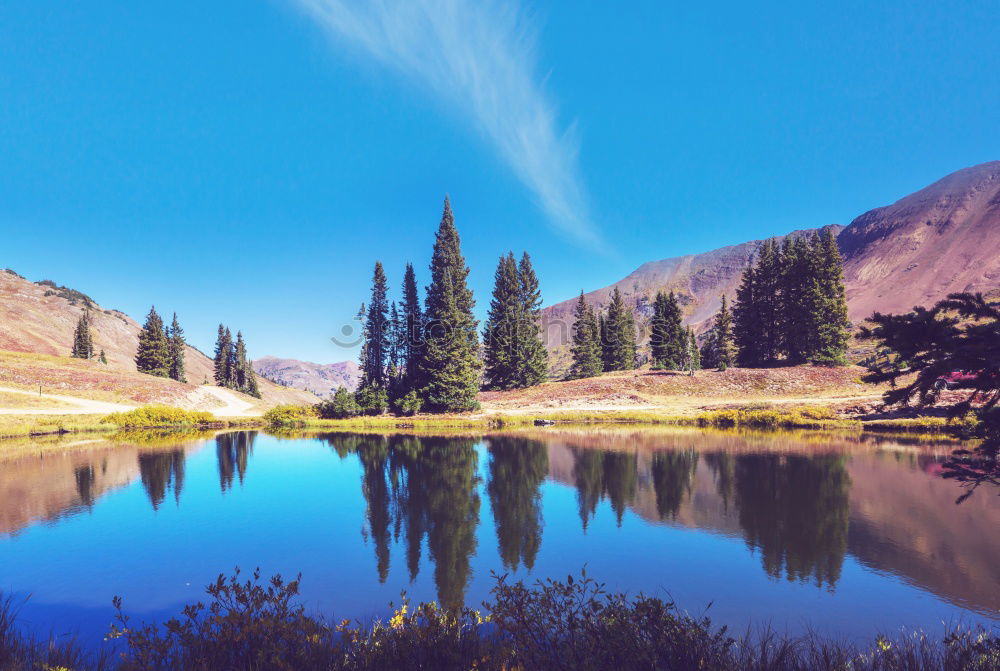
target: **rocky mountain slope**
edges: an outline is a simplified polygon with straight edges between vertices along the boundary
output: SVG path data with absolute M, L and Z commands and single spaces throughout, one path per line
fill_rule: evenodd
M 958 171 L 889 206 L 874 209 L 856 218 L 847 228 L 835 227 L 845 262 L 845 279 L 851 320 L 861 320 L 875 312 L 903 312 L 918 304 L 929 304 L 954 291 L 991 291 L 1000 286 L 1000 160 Z M 652 299 L 658 290 L 673 290 L 681 297 L 686 323 L 701 326 L 718 310 L 721 294 L 733 297 L 741 275 L 763 241 L 756 240 L 700 254 L 648 262 L 617 283 L 586 294 L 587 300 L 600 308 L 606 307 L 613 288 L 618 287 L 641 319 L 651 314 Z M 570 341 L 575 298 L 544 308 L 542 316 L 547 345 L 554 350 Z M 791 235 L 811 233 L 811 228 Z
M 46 388 L 64 393 L 77 392 L 104 400 L 169 403 L 182 406 L 189 405 L 185 400 L 200 384 L 213 380 L 213 361 L 198 349 L 188 346 L 185 357 L 187 384 L 136 373 L 134 359 L 141 325 L 120 311 L 105 309 L 83 293 L 47 282 L 31 282 L 11 270 L 0 270 L 0 382 L 18 385 L 44 383 Z M 86 307 L 90 310 L 95 352 L 104 351 L 108 362 L 105 366 L 95 360 L 82 361 L 69 358 L 73 333 L 80 316 Z M 282 387 L 262 379 L 261 388 L 264 405 L 283 403 L 314 403 L 318 399 L 311 393 Z M 36 357 L 28 357 L 5 353 L 30 353 Z M 257 404 L 256 400 L 246 397 L 249 402 Z
M 356 389 L 360 378 L 360 370 L 357 364 L 352 361 L 347 361 L 331 364 L 320 364 L 271 356 L 266 356 L 253 361 L 253 368 L 259 375 L 284 386 L 307 390 L 323 398 L 331 397 L 340 386 L 352 391 Z

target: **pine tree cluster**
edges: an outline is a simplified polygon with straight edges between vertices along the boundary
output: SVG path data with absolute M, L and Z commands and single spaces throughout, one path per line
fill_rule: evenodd
M 260 398 L 260 390 L 257 385 L 257 376 L 253 371 L 253 367 L 247 357 L 247 348 L 242 332 L 237 331 L 235 343 L 230 328 L 219 323 L 219 330 L 215 340 L 215 354 L 213 358 L 214 378 L 217 386 L 235 390 L 256 398 Z
M 167 328 L 153 306 L 139 335 L 139 341 L 135 361 L 138 371 L 144 373 L 161 377 L 168 377 L 181 382 L 186 382 L 184 356 L 185 340 L 175 312 L 171 325 Z
M 500 258 L 495 276 L 495 284 L 489 312 L 483 335 L 485 373 L 488 389 L 513 389 L 534 386 L 544 381 L 547 373 L 548 356 L 541 339 L 540 317 L 541 299 L 539 284 L 528 254 L 524 252 L 518 263 L 512 251 Z
M 700 367 L 700 359 L 693 331 L 683 325 L 680 305 L 673 291 L 668 293 L 658 292 L 654 301 L 654 313 L 650 323 L 650 354 L 653 370 L 683 370 L 692 372 Z
M 90 310 L 85 308 L 81 316 L 75 329 L 71 356 L 75 358 L 88 359 L 94 357 L 94 346 L 90 326 Z
M 764 242 L 755 265 L 751 264 L 744 272 L 733 309 L 733 328 L 739 366 L 747 367 L 769 366 L 782 362 L 797 364 L 808 362 L 827 365 L 845 365 L 849 335 L 849 326 L 841 257 L 832 230 L 826 229 L 812 237 L 787 237 L 780 246 L 774 241 Z
M 345 390 L 319 408 L 322 416 L 341 417 L 355 413 L 380 414 L 391 408 L 401 414 L 411 415 L 423 409 L 434 412 L 459 412 L 477 409 L 483 362 L 480 358 L 478 323 L 473 313 L 475 301 L 468 284 L 469 269 L 464 259 L 450 201 L 446 198 L 432 253 L 430 279 L 422 306 L 412 264 L 406 264 L 400 302 L 389 302 L 386 276 L 381 262 L 375 264 L 370 302 L 359 311 L 363 337 L 360 358 L 362 378 L 350 404 Z M 528 254 L 524 254 L 518 263 L 511 252 L 500 259 L 489 316 L 483 334 L 486 384 L 492 388 L 508 389 L 536 385 L 544 380 L 547 368 L 547 356 L 538 322 L 541 304 L 539 285 Z
M 237 336 L 234 343 L 229 327 L 219 324 L 214 356 L 214 378 L 216 385 L 238 391 L 257 398 L 261 398 L 256 376 L 248 359 L 246 345 L 241 332 L 237 332 Z
M 617 286 L 613 292 L 606 312 L 597 312 L 588 304 L 582 291 L 574 311 L 575 319 L 572 336 L 572 362 L 568 378 L 580 378 L 593 376 L 605 371 L 634 369 L 639 364 L 636 325 L 632 309 L 627 306 Z

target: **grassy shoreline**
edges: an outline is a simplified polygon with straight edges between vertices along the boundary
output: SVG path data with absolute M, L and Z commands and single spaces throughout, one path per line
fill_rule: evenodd
M 528 414 L 475 414 L 396 416 L 362 416 L 345 419 L 322 419 L 310 417 L 283 424 L 269 423 L 265 417 L 228 418 L 171 409 L 169 415 L 142 407 L 132 418 L 129 413 L 108 416 L 94 415 L 0 415 L 0 439 L 72 434 L 112 434 L 120 430 L 149 429 L 189 429 L 266 428 L 338 431 L 366 431 L 381 430 L 434 431 L 463 429 L 498 430 L 531 427 L 538 420 L 563 425 L 630 425 L 700 427 L 730 429 L 800 430 L 866 432 L 957 436 L 967 433 L 971 426 L 968 420 L 960 419 L 950 421 L 942 417 L 927 417 L 882 419 L 841 418 L 829 407 L 820 405 L 779 408 L 759 404 L 704 412 L 697 415 L 678 415 L 648 410 L 544 411 Z

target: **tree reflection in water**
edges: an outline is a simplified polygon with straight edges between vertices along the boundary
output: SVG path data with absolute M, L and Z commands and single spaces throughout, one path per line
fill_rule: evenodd
M 181 493 L 183 487 L 185 456 L 183 450 L 176 450 L 139 453 L 138 458 L 138 465 L 141 481 L 154 510 L 157 510 L 164 500 L 168 489 L 172 488 L 175 496 L 175 501 L 179 504 Z M 80 481 L 78 475 L 78 486 Z
M 682 502 L 690 495 L 699 458 L 698 453 L 692 449 L 686 450 L 668 450 L 658 451 L 653 455 L 651 469 L 656 496 L 657 510 L 661 519 L 676 519 Z
M 252 454 L 258 431 L 237 431 L 217 435 L 215 439 L 221 491 L 225 492 L 233 487 L 234 480 L 237 476 L 241 486 L 244 482 L 249 458 Z
M 495 522 L 500 557 L 508 570 L 515 571 L 522 561 L 526 569 L 531 569 L 541 544 L 542 531 L 541 486 L 548 474 L 548 453 L 546 445 L 539 441 L 513 437 L 493 437 L 488 440 L 490 459 L 487 489 Z
M 772 576 L 779 577 L 783 571 L 789 580 L 814 580 L 818 586 L 826 584 L 832 588 L 838 580 L 847 547 L 850 479 L 844 468 L 844 457 L 837 455 L 802 456 L 798 455 L 747 454 L 735 456 L 735 501 L 739 522 L 748 545 L 760 551 L 764 568 Z
M 471 574 L 470 558 L 475 551 L 480 502 L 478 491 L 477 458 L 474 439 L 389 437 L 328 434 L 322 438 L 342 457 L 356 453 L 363 467 L 362 491 L 366 500 L 368 532 L 374 541 L 379 578 L 384 581 L 390 567 L 389 538 L 404 529 L 408 569 L 412 580 L 418 575 L 422 541 L 426 536 L 440 603 L 447 608 L 461 608 Z

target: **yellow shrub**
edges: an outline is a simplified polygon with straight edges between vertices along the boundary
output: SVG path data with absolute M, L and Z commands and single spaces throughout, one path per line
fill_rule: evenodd
M 190 411 L 168 406 L 154 405 L 138 408 L 127 412 L 110 414 L 102 419 L 101 423 L 117 425 L 122 428 L 151 428 L 181 426 L 193 426 L 209 424 L 216 422 L 216 418 L 211 413 L 203 411 Z

